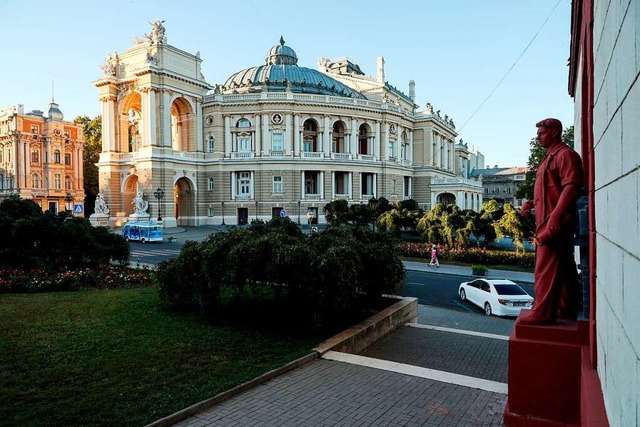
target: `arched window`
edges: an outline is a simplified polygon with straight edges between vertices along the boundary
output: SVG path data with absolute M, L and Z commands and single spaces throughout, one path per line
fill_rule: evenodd
M 208 151 L 209 153 L 213 153 L 215 148 L 214 145 L 215 140 L 213 136 L 212 135 L 208 135 L 210 136 L 207 139 L 207 143 Z
M 304 122 L 303 127 L 303 143 L 302 152 L 319 152 L 318 141 L 318 126 L 315 120 L 309 119 Z
M 37 189 L 41 188 L 41 181 L 40 177 L 37 173 L 33 173 L 31 177 L 31 187 L 35 189 Z
M 241 128 L 247 128 L 251 127 L 251 124 L 249 120 L 244 118 L 237 121 L 239 122 L 236 123 L 236 127 Z
M 362 124 L 359 128 L 358 135 L 358 154 L 365 155 L 373 155 L 372 144 L 372 136 L 368 126 L 366 124 Z
M 55 150 L 54 153 L 54 163 L 58 164 L 61 163 L 61 155 L 60 150 Z
M 345 138 L 345 128 L 342 122 L 338 121 L 333 124 L 332 143 L 332 152 L 337 153 L 346 153 Z

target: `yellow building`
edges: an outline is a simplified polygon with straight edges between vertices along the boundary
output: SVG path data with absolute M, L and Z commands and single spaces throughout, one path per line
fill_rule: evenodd
M 45 116 L 42 111 L 35 110 L 25 114 L 23 105 L 19 104 L 6 108 L 0 109 L 0 200 L 12 194 L 32 199 L 41 206 L 44 211 L 48 210 L 54 213 L 65 210 L 74 210 L 74 214 L 81 216 L 84 212 L 83 166 L 83 127 L 65 120 L 56 103 L 52 101 Z
M 356 64 L 347 59 L 337 60 L 320 59 L 317 70 L 299 66 L 296 52 L 282 39 L 267 52 L 264 64 L 234 73 L 221 85 L 209 85 L 201 72 L 200 53 L 190 54 L 168 44 L 163 21 L 155 21 L 150 34 L 122 53 L 110 54 L 102 68 L 103 76 L 95 82 L 102 103 L 103 145 L 99 163 L 99 188 L 110 208 L 110 224 L 115 225 L 141 215 L 132 203 L 139 192 L 148 203 L 150 217 L 162 216 L 166 225 L 244 224 L 255 218 L 269 219 L 284 212 L 295 220 L 308 215 L 323 223 L 322 207 L 331 200 L 344 199 L 351 204 L 367 203 L 369 199 L 384 197 L 394 202 L 411 198 L 427 209 L 438 201 L 456 202 L 461 208 L 480 210 L 482 195 L 481 182 L 465 177 L 456 167 L 455 126 L 452 119 L 429 106 L 420 113 L 414 101 L 415 83 L 409 81 L 409 96 L 385 81 L 383 57 L 378 58 L 377 76 L 366 76 Z

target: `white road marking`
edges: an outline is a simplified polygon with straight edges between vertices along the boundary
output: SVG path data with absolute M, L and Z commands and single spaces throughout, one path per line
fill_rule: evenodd
M 407 326 L 424 329 L 455 333 L 493 339 L 505 340 L 508 341 L 510 336 L 502 335 L 485 333 L 473 331 L 442 327 L 430 325 L 421 324 L 413 323 L 408 323 Z
M 423 286 L 424 286 L 426 285 L 422 283 L 412 282 L 408 282 L 408 285 Z
M 468 387 L 504 394 L 507 394 L 508 388 L 507 384 L 489 380 L 471 377 L 437 370 L 372 358 L 333 351 L 329 351 L 322 356 L 323 359 L 331 360 L 384 370 L 413 376 Z

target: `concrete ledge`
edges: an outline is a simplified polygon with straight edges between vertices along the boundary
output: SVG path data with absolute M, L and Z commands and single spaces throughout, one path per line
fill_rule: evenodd
M 379 340 L 397 329 L 407 323 L 413 323 L 417 322 L 418 312 L 418 302 L 417 298 L 393 296 L 386 295 L 385 297 L 399 300 L 397 302 L 362 322 L 332 337 L 315 347 L 314 350 L 321 356 L 329 351 L 333 351 L 357 354 L 365 350 Z
M 317 359 L 317 353 L 312 353 L 308 355 L 293 361 L 281 367 L 268 372 L 260 376 L 210 398 L 195 404 L 168 416 L 148 424 L 146 427 L 163 427 L 170 426 L 197 414 L 221 402 L 237 395 L 256 386 L 266 382 L 278 376 L 297 368 Z

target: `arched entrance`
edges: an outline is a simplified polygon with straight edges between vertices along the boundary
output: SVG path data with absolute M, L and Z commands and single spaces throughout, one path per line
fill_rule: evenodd
M 450 193 L 443 193 L 437 196 L 437 202 L 444 205 L 455 204 L 456 204 L 456 196 Z
M 177 180 L 174 186 L 174 194 L 175 216 L 177 226 L 196 226 L 195 207 L 195 190 L 190 180 L 184 177 Z

